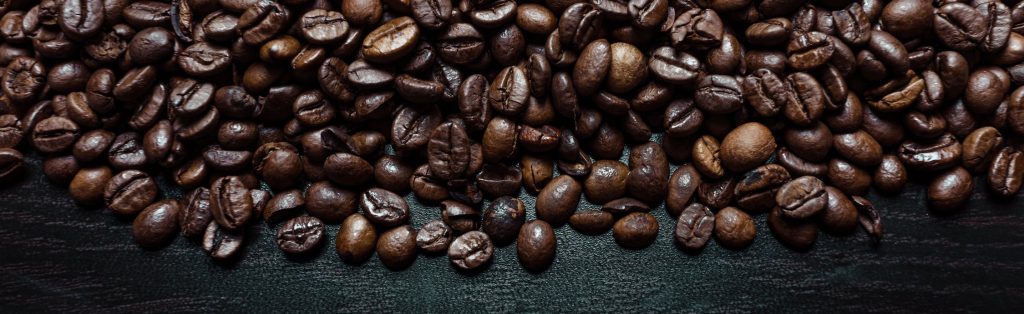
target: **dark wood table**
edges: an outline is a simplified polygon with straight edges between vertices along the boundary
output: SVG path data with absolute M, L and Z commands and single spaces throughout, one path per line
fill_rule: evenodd
M 924 208 L 923 187 L 912 184 L 901 197 L 870 197 L 882 209 L 885 233 L 881 246 L 873 249 L 863 231 L 841 239 L 822 234 L 812 251 L 798 254 L 781 246 L 766 228 L 764 215 L 758 216 L 758 238 L 750 248 L 732 252 L 712 243 L 701 255 L 691 255 L 675 249 L 671 236 L 674 223 L 661 208 L 654 212 L 661 224 L 659 240 L 651 247 L 638 252 L 617 248 L 610 234 L 584 237 L 567 227 L 556 229 L 559 253 L 552 268 L 541 274 L 528 274 L 517 265 L 514 245 L 495 250 L 495 263 L 486 271 L 472 276 L 453 271 L 446 257 L 420 257 L 410 269 L 399 272 L 387 271 L 376 258 L 359 267 L 339 262 L 332 245 L 337 226 L 329 226 L 330 239 L 319 257 L 301 261 L 289 260 L 275 247 L 272 228 L 262 224 L 252 227 L 244 258 L 235 265 L 223 266 L 212 263 L 195 244 L 180 237 L 163 251 L 140 250 L 131 239 L 130 222 L 100 210 L 75 207 L 64 189 L 49 184 L 41 175 L 37 158 L 30 161 L 30 174 L 20 183 L 0 191 L 0 312 L 150 312 L 291 312 L 304 311 L 413 312 L 634 311 L 747 312 L 812 310 L 817 311 L 944 312 L 948 311 L 1011 312 L 1024 308 L 1024 200 L 991 202 L 980 181 L 968 209 L 951 217 L 935 217 Z M 416 206 L 412 215 L 416 226 L 438 216 L 437 208 Z M 530 209 L 534 198 L 526 197 Z

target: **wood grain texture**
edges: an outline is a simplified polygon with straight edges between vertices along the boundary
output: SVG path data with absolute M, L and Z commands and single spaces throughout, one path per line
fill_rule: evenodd
M 519 268 L 513 245 L 495 250 L 495 263 L 486 271 L 472 276 L 453 271 L 445 257 L 420 257 L 408 271 L 388 272 L 375 257 L 362 267 L 341 264 L 332 247 L 337 225 L 329 226 L 330 239 L 321 255 L 308 261 L 290 261 L 275 247 L 272 227 L 261 224 L 252 227 L 244 258 L 235 265 L 223 266 L 212 263 L 194 243 L 180 237 L 163 251 L 144 251 L 132 242 L 130 223 L 100 210 L 83 209 L 72 204 L 65 190 L 47 183 L 40 173 L 38 159 L 30 160 L 30 175 L 20 183 L 0 191 L 0 312 L 134 312 L 138 311 L 189 312 L 403 311 L 408 312 L 528 312 L 553 311 L 614 312 L 686 311 L 691 312 L 780 312 L 805 311 L 828 312 L 931 312 L 935 311 L 992 312 L 1019 312 L 1024 306 L 1024 200 L 991 202 L 980 181 L 968 209 L 952 217 L 935 217 L 925 210 L 921 185 L 912 185 L 900 198 L 869 197 L 882 209 L 885 233 L 881 246 L 873 249 L 863 231 L 841 239 L 822 234 L 812 252 L 797 253 L 780 246 L 767 229 L 764 215 L 757 216 L 758 236 L 751 248 L 732 252 L 712 243 L 698 256 L 675 249 L 671 236 L 674 223 L 661 208 L 654 212 L 661 224 L 659 240 L 649 249 L 628 252 L 616 246 L 610 234 L 585 237 L 566 226 L 556 229 L 559 250 L 553 267 L 543 274 L 530 274 Z M 438 208 L 415 205 L 412 216 L 416 227 L 439 215 Z M 534 197 L 525 196 L 529 209 Z

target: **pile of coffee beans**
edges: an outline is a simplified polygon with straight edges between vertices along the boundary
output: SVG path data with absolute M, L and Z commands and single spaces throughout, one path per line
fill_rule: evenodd
M 1024 2 L 884 0 L 350 0 L 0 0 L 0 182 L 10 184 L 23 174 L 29 149 L 43 158 L 42 170 L 52 183 L 67 187 L 75 203 L 134 219 L 132 233 L 139 246 L 160 249 L 180 234 L 194 241 L 217 262 L 238 259 L 249 226 L 263 221 L 276 229 L 276 245 L 287 255 L 316 254 L 333 235 L 337 254 L 344 263 L 362 264 L 375 254 L 388 269 L 407 269 L 420 254 L 446 254 L 457 270 L 478 270 L 492 262 L 495 247 L 515 244 L 518 260 L 527 271 L 546 270 L 557 255 L 554 229 L 566 224 L 587 236 L 608 233 L 623 249 L 645 249 L 657 239 L 660 225 L 650 211 L 663 206 L 675 220 L 674 241 L 683 250 L 698 252 L 712 239 L 727 249 L 742 250 L 757 238 L 756 219 L 765 219 L 775 238 L 794 250 L 810 250 L 820 232 L 842 236 L 862 228 L 877 243 L 883 232 L 880 210 L 862 196 L 872 189 L 882 194 L 897 195 L 910 180 L 927 184 L 927 206 L 938 215 L 963 209 L 974 188 L 972 177 L 983 174 L 993 197 L 1014 197 L 1024 182 L 1024 154 L 1017 138 L 1024 130 Z M 436 219 L 416 228 L 410 224 L 410 197 L 437 210 Z M 162 181 L 173 182 L 182 192 L 161 191 Z M 522 189 L 536 196 L 536 204 L 519 199 Z M 601 210 L 577 210 L 584 198 Z M 341 224 L 336 235 L 328 234 L 327 224 Z

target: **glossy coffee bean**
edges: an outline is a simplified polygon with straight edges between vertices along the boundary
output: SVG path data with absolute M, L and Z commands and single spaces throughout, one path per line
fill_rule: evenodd
M 342 223 L 335 240 L 335 249 L 340 259 L 344 262 L 349 264 L 358 265 L 366 262 L 372 255 L 375 249 L 378 236 L 377 232 L 372 224 L 361 214 L 356 213 L 347 217 Z
M 579 183 L 571 177 L 566 175 L 561 175 L 556 177 L 541 190 L 537 197 L 536 209 L 538 219 L 544 220 L 555 226 L 560 226 L 566 222 L 576 210 L 578 204 L 583 190 Z
M 96 166 L 81 169 L 76 173 L 69 186 L 69 193 L 72 199 L 77 204 L 81 206 L 93 206 L 103 204 L 105 187 L 113 176 L 110 168 L 105 166 Z M 13 171 L 22 166 L 12 165 L 14 166 L 8 166 L 4 172 L 8 176 L 17 172 Z M 13 149 L 6 154 L 13 156 Z M 205 228 L 205 225 L 201 227 Z
M 359 205 L 368 220 L 378 226 L 387 228 L 405 224 L 409 219 L 409 207 L 404 198 L 392 192 L 378 188 L 372 188 L 362 193 L 359 200 Z
M 502 246 L 511 243 L 516 235 L 519 234 L 519 230 L 525 221 L 526 215 L 525 207 L 522 201 L 509 195 L 495 199 L 483 212 L 482 223 L 482 231 L 488 234 L 495 245 Z
M 456 238 L 451 244 L 448 249 L 448 256 L 451 264 L 460 270 L 466 271 L 475 270 L 489 265 L 492 260 L 494 250 L 494 246 L 487 234 L 479 231 L 470 231 Z
M 855 230 L 858 224 L 858 212 L 854 203 L 842 191 L 830 186 L 825 188 L 826 193 L 828 197 L 828 203 L 823 211 L 818 217 L 819 224 L 822 230 L 831 234 L 848 234 Z
M 938 213 L 948 214 L 963 208 L 969 199 L 974 186 L 970 173 L 965 169 L 961 167 L 956 167 L 945 171 L 934 177 L 928 187 L 926 196 L 928 208 Z
M 416 242 L 417 232 L 411 226 L 405 225 L 390 229 L 381 234 L 376 244 L 376 250 L 378 257 L 385 266 L 392 270 L 398 270 L 405 269 L 412 265 L 417 256 L 417 246 Z
M 659 227 L 657 221 L 653 215 L 645 212 L 634 212 L 619 219 L 613 226 L 613 236 L 617 244 L 625 249 L 637 250 L 645 248 L 651 245 L 656 240 Z
M 210 190 L 211 200 L 211 209 L 216 222 L 223 228 L 233 231 L 241 230 L 250 221 L 254 215 L 254 207 L 249 188 L 245 184 L 240 176 L 226 176 L 213 180 Z
M 778 240 L 784 245 L 794 250 L 801 251 L 807 251 L 813 246 L 817 239 L 818 231 L 818 227 L 813 221 L 789 219 L 782 215 L 782 210 L 777 207 L 771 211 L 767 219 L 769 229 Z
M 111 177 L 104 190 L 103 197 L 107 206 L 115 213 L 125 216 L 134 216 L 151 204 L 156 198 L 159 192 L 156 183 L 150 176 L 143 172 L 135 170 L 125 170 Z
M 557 242 L 553 229 L 549 224 L 541 220 L 533 220 L 524 224 L 519 231 L 516 243 L 516 250 L 519 263 L 528 271 L 533 272 L 540 272 L 548 268 L 555 259 Z
M 720 155 L 722 166 L 728 170 L 734 172 L 743 172 L 752 169 L 765 162 L 776 148 L 775 138 L 767 127 L 760 123 L 753 122 L 741 125 L 732 130 L 723 140 L 720 149 Z
M 322 246 L 325 235 L 325 229 L 323 223 L 317 218 L 310 216 L 303 216 L 290 219 L 279 226 L 276 236 L 276 242 L 279 249 L 288 254 L 309 254 L 318 250 Z
M 430 254 L 438 254 L 446 252 L 451 242 L 453 241 L 454 233 L 451 228 L 442 221 L 438 220 L 432 220 L 421 227 L 416 233 L 416 244 L 419 249 Z
M 602 234 L 610 230 L 615 222 L 615 218 L 613 214 L 607 211 L 601 210 L 596 210 L 592 211 L 578 211 L 569 218 L 569 224 L 574 230 L 587 235 L 595 235 Z
M 138 244 L 145 248 L 156 248 L 165 245 L 175 238 L 178 232 L 178 219 L 180 208 L 180 203 L 176 200 L 171 199 L 157 202 L 145 208 L 135 219 L 132 226 L 133 237 Z
M 715 214 L 714 225 L 714 235 L 718 243 L 727 248 L 735 250 L 747 247 L 753 242 L 756 236 L 756 227 L 754 221 L 748 214 L 733 207 L 727 207 L 720 210 Z
M 778 210 L 784 217 L 794 219 L 804 219 L 813 216 L 822 210 L 827 204 L 827 196 L 824 189 L 824 182 L 814 177 L 804 176 L 795 179 L 781 186 L 776 195 L 776 202 L 779 206 Z
M 311 215 L 329 223 L 340 223 L 347 217 L 357 211 L 357 206 L 358 194 L 352 191 L 344 189 L 333 184 L 328 181 L 319 181 L 312 184 L 307 188 L 304 196 L 305 202 L 305 209 Z

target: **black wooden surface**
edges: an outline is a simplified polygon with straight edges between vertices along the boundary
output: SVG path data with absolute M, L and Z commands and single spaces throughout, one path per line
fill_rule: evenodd
M 626 312 L 671 311 L 710 312 L 816 311 L 943 312 L 949 311 L 1018 312 L 1024 307 L 1024 207 L 1024 200 L 992 202 L 979 181 L 968 209 L 951 217 L 936 217 L 925 210 L 921 185 L 911 185 L 901 197 L 869 197 L 883 208 L 885 235 L 880 246 L 872 249 L 863 231 L 841 239 L 821 234 L 813 251 L 798 254 L 781 246 L 766 228 L 764 215 L 758 216 L 758 236 L 751 248 L 731 252 L 713 243 L 700 255 L 690 255 L 674 248 L 671 236 L 674 223 L 661 208 L 654 212 L 661 224 L 660 236 L 654 246 L 642 251 L 626 251 L 617 247 L 610 234 L 583 237 L 567 226 L 557 229 L 558 255 L 552 268 L 541 274 L 528 274 L 517 265 L 514 245 L 495 250 L 495 263 L 486 271 L 472 276 L 453 271 L 446 257 L 420 257 L 410 269 L 399 272 L 387 271 L 376 258 L 361 267 L 342 264 L 332 248 L 337 226 L 329 226 L 330 239 L 319 257 L 305 261 L 290 261 L 275 247 L 272 228 L 262 224 L 251 228 L 252 239 L 241 262 L 228 267 L 213 264 L 194 243 L 180 237 L 163 251 L 143 251 L 131 239 L 130 223 L 103 211 L 76 208 L 63 189 L 47 183 L 40 172 L 38 159 L 31 158 L 29 176 L 20 183 L 0 190 L 0 312 L 154 311 L 165 312 L 287 312 L 308 311 L 504 312 L 543 311 Z M 436 208 L 416 207 L 412 213 L 415 226 L 439 216 Z M 533 197 L 524 197 L 532 210 Z

